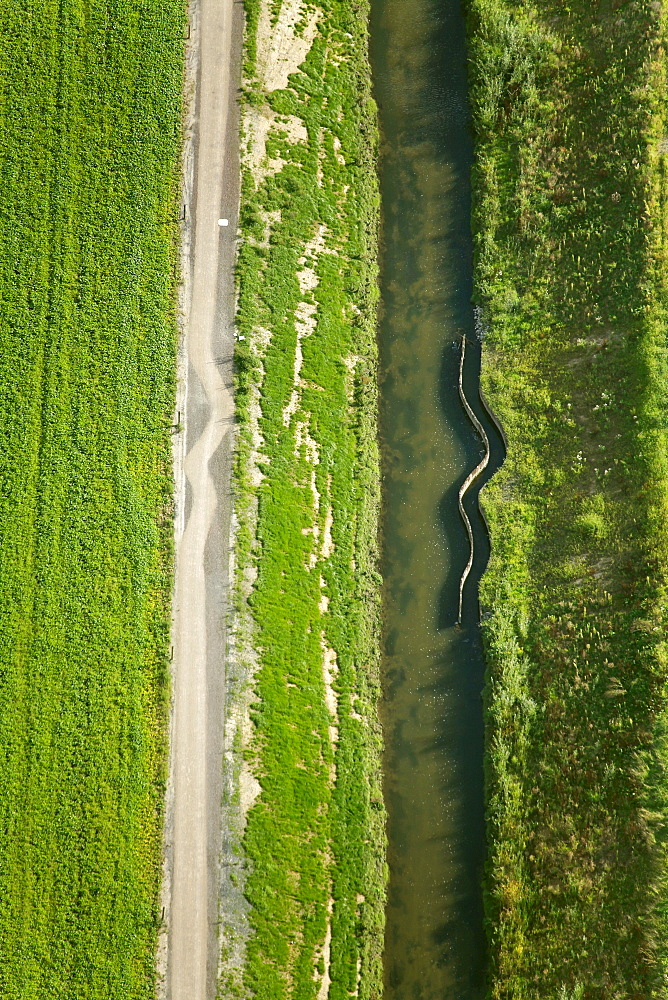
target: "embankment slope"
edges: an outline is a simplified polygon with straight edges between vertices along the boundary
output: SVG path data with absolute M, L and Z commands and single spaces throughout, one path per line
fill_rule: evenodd
M 384 884 L 384 817 L 379 766 L 377 529 L 379 478 L 376 438 L 376 350 L 375 329 L 378 205 L 375 171 L 377 135 L 367 56 L 366 6 L 331 0 L 316 5 L 248 0 L 242 124 L 244 139 L 238 278 L 237 409 L 240 427 L 235 473 L 237 588 L 226 739 L 236 752 L 226 756 L 226 872 L 221 995 L 345 997 L 380 996 Z
M 478 138 L 474 178 L 477 297 L 485 331 L 482 384 L 508 435 L 508 458 L 483 497 L 493 537 L 493 556 L 481 590 L 489 668 L 486 692 L 488 735 L 487 805 L 490 853 L 486 882 L 491 954 L 491 997 L 657 997 L 665 995 L 666 829 L 666 576 L 667 558 L 666 369 L 665 16 L 661 3 L 557 4 L 473 0 L 468 4 L 473 114 Z

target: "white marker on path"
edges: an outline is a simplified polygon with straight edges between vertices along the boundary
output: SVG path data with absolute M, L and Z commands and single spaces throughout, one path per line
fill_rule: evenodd
M 230 224 L 228 219 L 220 218 L 218 221 L 218 226 L 221 227 L 226 227 Z

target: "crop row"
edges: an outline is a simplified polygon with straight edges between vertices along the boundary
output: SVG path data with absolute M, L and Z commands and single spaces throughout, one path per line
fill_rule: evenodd
M 158 5 L 147 0 L 4 0 L 1 5 L 0 202 L 0 683 L 0 994 L 7 1000 L 152 997 L 165 751 L 171 540 L 170 414 L 173 408 L 175 356 L 175 200 L 180 140 L 184 3 L 174 0 Z

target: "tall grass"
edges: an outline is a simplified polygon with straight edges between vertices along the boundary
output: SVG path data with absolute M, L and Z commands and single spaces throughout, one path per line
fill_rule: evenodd
M 659 143 L 665 127 L 664 14 L 655 3 L 509 3 L 475 0 L 469 4 L 472 100 L 478 142 L 474 177 L 477 298 L 486 321 L 483 384 L 509 435 L 507 464 L 485 492 L 495 551 L 482 587 L 489 668 L 486 695 L 488 725 L 487 790 L 490 853 L 486 881 L 493 998 L 666 996 L 667 814 L 666 657 L 666 388 L 665 166 Z
M 7 1000 L 152 997 L 163 785 L 171 554 L 169 427 L 174 389 L 175 198 L 179 150 L 184 4 L 178 0 L 157 5 L 146 0 L 6 0 L 1 4 L 0 195 L 0 832 L 0 994 Z

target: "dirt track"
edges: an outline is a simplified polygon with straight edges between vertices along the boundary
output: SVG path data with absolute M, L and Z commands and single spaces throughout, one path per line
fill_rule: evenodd
M 217 930 L 220 841 L 221 766 L 225 677 L 225 624 L 229 555 L 231 436 L 233 413 L 231 378 L 234 303 L 233 266 L 239 190 L 236 91 L 238 84 L 242 21 L 241 5 L 230 0 L 199 0 L 191 5 L 191 36 L 188 60 L 188 78 L 195 90 L 185 168 L 186 212 L 184 268 L 184 350 L 180 394 L 182 414 L 181 448 L 176 447 L 176 570 L 174 612 L 173 704 L 166 842 L 165 920 L 168 928 L 166 974 L 163 992 L 170 1000 L 213 1000 L 218 962 Z M 228 228 L 217 225 L 220 217 L 230 219 Z

